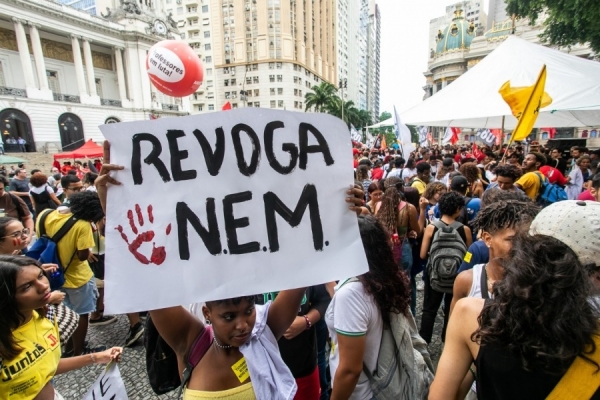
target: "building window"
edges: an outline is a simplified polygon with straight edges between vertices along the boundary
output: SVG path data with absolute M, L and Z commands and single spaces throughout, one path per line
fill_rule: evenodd
M 59 72 L 55 71 L 46 70 L 46 73 L 48 81 L 49 88 L 53 93 L 57 93 L 59 94 L 61 93 L 60 88 L 58 77 L 58 73 Z
M 224 82 L 224 86 L 229 86 L 229 79 L 225 79 Z
M 298 106 L 298 101 L 294 101 L 294 108 L 296 108 L 297 110 Z
M 270 95 L 275 95 L 275 88 L 270 88 Z
M 278 88 L 277 90 L 277 94 L 280 95 L 284 94 L 283 93 L 283 88 Z
M 299 90 L 299 96 L 302 97 L 303 93 L 302 95 L 302 90 Z
M 597 131 L 596 129 L 592 129 L 590 132 L 590 137 L 592 138 L 596 138 L 597 136 Z
M 234 79 L 231 79 L 231 86 L 235 86 L 236 84 L 236 79 L 232 78 Z M 233 76 L 233 73 L 232 74 Z
M 297 84 L 298 82 L 298 77 L 294 76 L 293 79 L 294 83 Z
M 225 97 L 226 99 L 230 99 L 230 92 L 225 92 Z
M 252 71 L 258 71 L 258 64 L 252 64 Z
M 223 69 L 223 73 L 225 74 L 229 74 L 229 68 L 227 67 Z
M 101 79 L 97 78 L 95 78 L 95 83 L 97 95 L 101 98 L 103 98 L 103 94 L 102 89 Z
M 294 89 L 294 95 L 297 96 L 298 94 L 298 89 Z
M 202 110 L 203 112 L 203 104 L 199 104 L 198 106 L 197 104 L 197 110 L 201 112 Z
M 212 76 L 212 72 L 213 72 L 212 68 L 207 68 L 206 71 L 206 75 L 208 76 Z
M 259 89 L 254 89 L 254 97 L 258 97 L 259 95 Z
M 283 75 L 277 75 L 277 82 L 281 82 L 283 81 L 282 76 Z
M 284 108 L 284 101 L 282 100 L 278 100 L 278 108 Z
M 276 102 L 275 100 L 271 100 L 270 103 L 270 108 L 276 108 Z
M 202 7 L 202 11 L 203 13 L 207 13 L 208 11 L 208 5 L 203 5 Z
M 275 77 L 274 75 L 271 75 L 269 76 L 270 82 L 275 82 Z
M 254 107 L 260 107 L 260 102 L 254 102 Z
M 204 38 L 210 38 L 210 31 L 204 31 L 203 34 L 204 34 Z
M 246 77 L 246 84 L 251 84 L 252 82 L 252 78 L 250 77 Z
M 209 104 L 208 106 L 208 110 L 210 111 L 214 111 L 214 104 Z
M 282 64 L 281 62 L 277 62 L 276 64 L 276 68 L 278 69 L 282 69 Z
M 212 56 L 206 56 L 205 58 L 205 62 L 208 63 L 212 63 Z
M 258 84 L 259 82 L 259 78 L 260 77 L 257 76 L 253 77 L 253 82 L 254 84 Z
M 268 64 L 269 68 L 270 69 L 274 69 L 275 65 L 275 63 L 271 62 Z
M 211 50 L 211 46 L 210 43 L 206 43 L 208 44 L 204 44 L 206 45 L 204 46 L 206 51 L 207 51 Z
M 231 98 L 237 98 L 237 91 L 232 91 L 231 94 Z
M 233 103 L 232 106 L 233 110 L 234 109 L 238 108 L 238 104 L 237 103 Z

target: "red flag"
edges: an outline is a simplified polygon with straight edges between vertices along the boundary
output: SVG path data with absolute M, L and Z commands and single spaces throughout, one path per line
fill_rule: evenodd
M 459 135 L 461 132 L 461 128 L 451 127 L 452 134 L 451 141 L 452 145 L 455 145 L 459 140 Z
M 502 137 L 502 130 L 500 129 L 490 129 L 491 133 L 495 136 L 496 140 L 495 143 L 497 145 L 501 145 Z
M 472 149 L 473 155 L 477 160 L 478 161 L 484 160 L 485 156 L 481 150 L 479 148 L 476 143 L 473 143 Z
M 556 129 L 554 128 L 541 128 L 540 131 L 543 132 L 547 132 L 549 136 L 549 139 L 553 139 L 554 138 L 556 133 Z
M 228 101 L 223 105 L 222 110 L 231 110 L 232 108 L 231 103 Z

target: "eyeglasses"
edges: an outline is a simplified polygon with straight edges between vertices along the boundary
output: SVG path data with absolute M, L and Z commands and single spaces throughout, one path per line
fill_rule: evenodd
M 83 186 L 79 186 L 81 187 L 70 187 L 66 189 L 69 190 L 73 191 L 78 192 L 83 190 Z
M 24 229 L 20 231 L 16 231 L 9 235 L 5 236 L 6 237 L 10 237 L 15 238 L 28 236 L 30 232 L 30 229 L 26 228 L 24 228 Z

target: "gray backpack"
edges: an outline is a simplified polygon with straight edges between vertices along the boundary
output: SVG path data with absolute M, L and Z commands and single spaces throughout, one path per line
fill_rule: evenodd
M 437 228 L 434 234 L 431 244 L 429 254 L 429 260 L 427 266 L 427 273 L 429 277 L 431 288 L 437 292 L 448 293 L 453 293 L 453 288 L 454 282 L 461 264 L 467 251 L 466 245 L 457 230 L 464 225 L 457 220 L 448 226 L 441 221 L 436 221 L 432 224 Z
M 398 314 L 391 312 L 390 317 L 390 327 L 383 330 L 378 355 L 376 371 L 370 371 L 363 362 L 363 371 L 368 378 L 370 387 L 373 393 L 372 399 L 379 400 L 427 400 L 429 389 L 434 376 L 434 368 L 428 350 L 426 342 L 420 337 L 412 314 Z M 358 281 L 358 278 L 351 278 L 345 283 Z

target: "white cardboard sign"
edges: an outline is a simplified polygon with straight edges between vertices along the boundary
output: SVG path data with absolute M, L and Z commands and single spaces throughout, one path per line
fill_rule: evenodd
M 124 383 L 121 377 L 119 369 L 116 362 L 111 362 L 97 379 L 83 398 L 82 400 L 127 400 L 128 398 Z
M 147 310 L 313 285 L 362 274 L 368 269 L 355 215 L 348 210 L 345 191 L 352 185 L 351 146 L 346 127 L 341 120 L 325 114 L 288 112 L 262 109 L 246 108 L 194 116 L 104 125 L 99 128 L 111 143 L 111 162 L 126 167 L 113 175 L 124 184 L 109 189 L 106 234 L 106 312 L 119 313 Z

